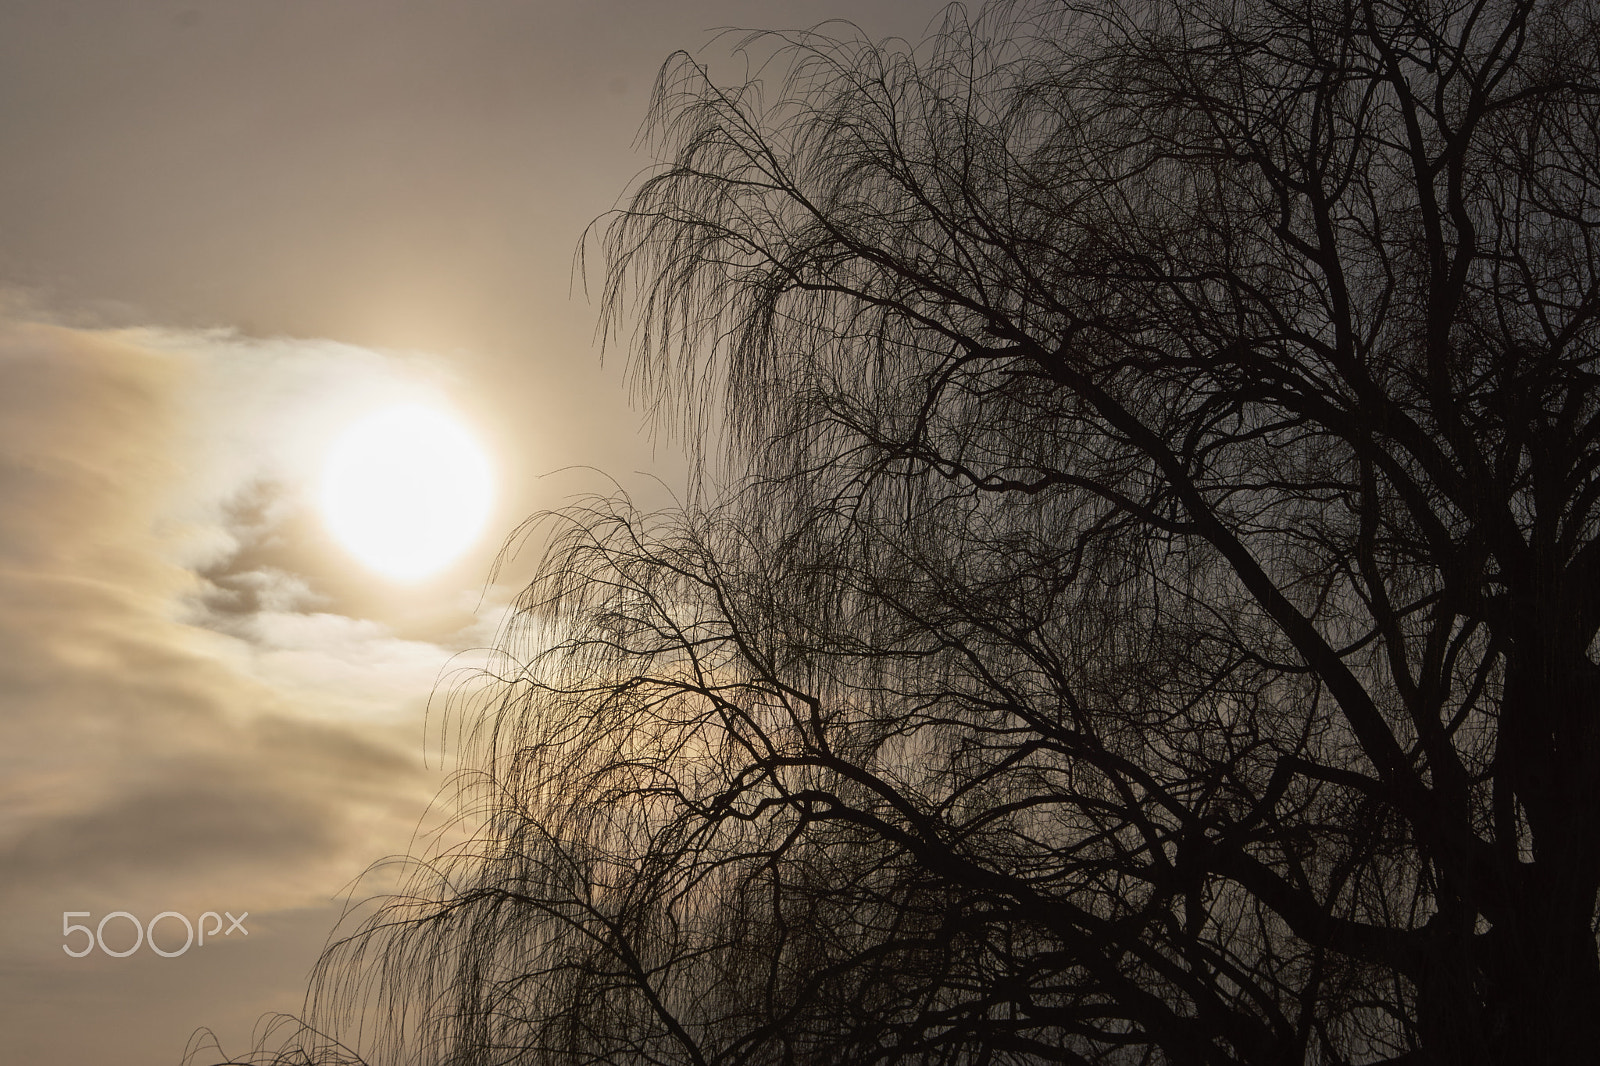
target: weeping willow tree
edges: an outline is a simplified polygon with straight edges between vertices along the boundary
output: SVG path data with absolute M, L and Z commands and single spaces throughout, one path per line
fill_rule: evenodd
M 371 1060 L 467 1064 L 1066 1063 L 1503 1063 L 1583 1061 L 1600 1042 L 1600 749 L 1597 334 L 1600 305 L 1600 12 L 1592 1 L 1126 2 L 958 8 L 917 48 L 812 34 L 754 37 L 768 81 L 723 86 L 686 55 L 665 66 L 651 112 L 663 159 L 604 230 L 609 320 L 655 410 L 704 443 L 697 502 L 655 515 L 603 498 L 557 515 L 540 578 L 521 598 L 491 703 L 474 706 L 483 833 L 439 858 L 325 961 L 320 1009 L 358 1014 Z

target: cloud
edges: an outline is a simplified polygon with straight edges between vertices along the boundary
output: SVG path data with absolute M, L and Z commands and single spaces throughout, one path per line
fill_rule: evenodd
M 0 321 L 0 813 L 0 896 L 47 912 L 88 894 L 127 908 L 136 897 L 159 909 L 233 890 L 262 908 L 322 904 L 367 862 L 405 845 L 439 778 L 421 765 L 421 717 L 430 689 L 454 650 L 448 643 L 400 638 L 382 623 L 331 611 L 303 576 L 269 566 L 229 570 L 242 547 L 282 521 L 237 506 L 266 484 L 290 485 L 323 431 L 354 407 L 420 387 L 415 361 L 322 342 L 248 341 L 221 334 L 146 330 L 106 332 Z M 294 506 L 285 487 L 264 508 Z
M 261 1012 L 298 1009 L 304 973 L 339 911 L 329 903 L 375 860 L 411 849 L 419 821 L 444 777 L 423 764 L 423 716 L 440 671 L 461 666 L 458 650 L 487 640 L 503 613 L 505 596 L 465 587 L 434 588 L 444 606 L 411 615 L 404 635 L 362 607 L 363 578 L 319 543 L 304 492 L 325 441 L 365 409 L 448 388 L 448 380 L 424 357 L 370 351 L 325 341 L 256 340 L 221 331 L 84 330 L 7 318 L 0 299 L 0 1028 L 31 1062 L 173 1062 L 196 1025 L 227 1027 L 238 1042 Z M 255 935 L 168 960 L 152 955 L 70 958 L 63 953 L 62 912 L 120 910 L 148 920 L 159 912 L 249 911 Z M 384 887 L 382 877 L 361 882 L 362 893 Z

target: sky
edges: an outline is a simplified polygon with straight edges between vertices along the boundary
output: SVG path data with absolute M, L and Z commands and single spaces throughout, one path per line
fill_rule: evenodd
M 685 463 L 674 440 L 652 436 L 630 391 L 623 352 L 598 350 L 596 309 L 573 265 L 584 230 L 653 162 L 636 140 L 656 71 L 673 49 L 690 49 L 727 81 L 746 70 L 719 27 L 798 29 L 847 15 L 870 36 L 919 37 L 940 4 L 643 0 L 8 0 L 0 5 L 0 1030 L 13 1060 L 40 1066 L 176 1064 L 203 1025 L 233 1054 L 270 1012 L 300 1009 L 307 973 L 351 893 L 382 891 L 373 863 L 414 848 L 449 817 L 446 694 L 471 692 L 509 604 L 536 564 L 536 545 L 515 554 L 492 581 L 491 567 L 524 517 L 614 485 L 662 504 L 682 481 Z M 373 413 L 418 405 L 476 440 L 492 487 L 482 531 L 427 575 L 397 579 L 330 529 L 323 491 L 331 457 Z M 248 918 L 210 940 L 168 957 L 142 943 L 72 955 L 98 925 L 104 949 L 135 943 L 132 923 L 164 913 L 154 945 L 174 954 L 206 912 Z

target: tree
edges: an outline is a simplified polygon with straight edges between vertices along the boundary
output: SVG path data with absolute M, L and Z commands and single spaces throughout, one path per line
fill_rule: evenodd
M 641 182 L 607 231 L 607 302 L 647 395 L 705 440 L 703 493 L 679 512 L 646 516 L 611 498 L 568 512 L 511 634 L 500 701 L 482 716 L 485 835 L 426 874 L 345 947 L 383 952 L 383 1008 L 447 1063 L 1490 1063 L 1579 1061 L 1600 1043 L 1600 810 L 1599 541 L 1600 9 L 1588 1 L 1085 2 L 958 8 L 916 51 L 814 34 L 753 37 L 784 90 L 720 86 L 685 55 L 665 67 L 652 114 L 669 163 Z

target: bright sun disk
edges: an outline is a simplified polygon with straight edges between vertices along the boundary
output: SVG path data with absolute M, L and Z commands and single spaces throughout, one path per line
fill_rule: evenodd
M 453 561 L 478 539 L 488 518 L 494 495 L 489 461 L 474 437 L 455 418 L 436 408 L 414 402 L 384 409 L 356 421 L 335 440 L 326 457 L 320 482 L 319 505 L 328 529 L 343 547 L 368 567 L 395 579 L 414 580 L 435 573 Z

